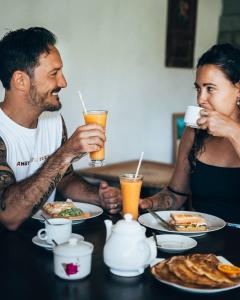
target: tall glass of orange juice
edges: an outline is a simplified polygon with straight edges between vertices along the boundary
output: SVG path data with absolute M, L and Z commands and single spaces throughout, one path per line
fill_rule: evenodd
M 133 219 L 137 220 L 139 215 L 138 211 L 139 201 L 143 177 L 142 175 L 138 175 L 135 179 L 135 174 L 124 174 L 120 176 L 120 182 L 122 198 L 123 214 L 130 213 L 132 214 L 133 218 Z
M 104 110 L 88 110 L 84 115 L 85 123 L 88 124 L 96 124 L 100 125 L 104 128 L 106 128 L 107 114 L 108 112 Z M 94 167 L 104 166 L 105 153 L 105 149 L 104 147 L 97 151 L 91 152 L 90 155 L 91 160 L 90 165 Z

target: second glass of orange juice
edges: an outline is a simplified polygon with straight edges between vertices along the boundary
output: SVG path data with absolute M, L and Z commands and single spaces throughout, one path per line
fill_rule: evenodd
M 106 128 L 107 114 L 108 112 L 104 110 L 90 110 L 85 113 L 84 114 L 85 123 L 88 124 L 97 124 L 103 127 L 104 128 Z M 90 155 L 91 160 L 90 165 L 94 167 L 104 166 L 105 153 L 105 149 L 104 147 L 97 151 L 91 152 Z
M 139 176 L 135 177 L 135 174 L 124 174 L 120 176 L 120 182 L 122 198 L 123 214 L 130 213 L 132 214 L 133 218 L 133 219 L 137 220 L 138 218 L 138 211 L 139 201 L 142 183 L 143 177 L 142 175 L 137 175 Z

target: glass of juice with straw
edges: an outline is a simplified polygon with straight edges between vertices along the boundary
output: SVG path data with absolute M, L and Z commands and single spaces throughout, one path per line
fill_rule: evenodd
M 127 213 L 128 213 L 132 214 L 133 218 L 133 219 L 137 220 L 139 214 L 138 209 L 140 196 L 141 188 L 143 180 L 143 176 L 138 174 L 140 169 L 144 153 L 145 152 L 142 152 L 138 163 L 137 169 L 135 174 L 122 174 L 120 177 L 120 184 L 122 197 L 123 215 Z
M 85 112 L 84 110 L 84 115 L 85 123 L 88 124 L 97 124 L 103 127 L 104 128 L 106 128 L 107 114 L 109 113 L 105 110 L 86 110 Z M 90 166 L 97 167 L 103 166 L 104 165 L 105 153 L 105 149 L 103 146 L 100 150 L 96 151 L 90 153 L 91 163 L 90 161 Z
M 132 214 L 133 218 L 133 219 L 137 220 L 139 215 L 138 211 L 139 201 L 143 177 L 142 175 L 138 175 L 135 178 L 135 174 L 122 174 L 120 177 L 120 183 L 122 198 L 123 215 L 127 213 L 128 213 Z

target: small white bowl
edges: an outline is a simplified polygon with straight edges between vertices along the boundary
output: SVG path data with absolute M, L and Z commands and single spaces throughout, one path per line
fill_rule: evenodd
M 181 235 L 175 234 L 163 234 L 161 235 L 156 235 L 157 241 L 158 246 L 157 244 L 158 249 L 164 252 L 171 253 L 179 253 L 193 248 L 197 245 L 197 241 L 192 238 Z

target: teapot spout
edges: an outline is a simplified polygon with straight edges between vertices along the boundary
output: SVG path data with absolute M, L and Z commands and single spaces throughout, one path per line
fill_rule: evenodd
M 111 220 L 104 220 L 104 221 L 106 228 L 106 242 L 108 240 L 111 235 L 112 231 L 112 227 L 113 225 Z

